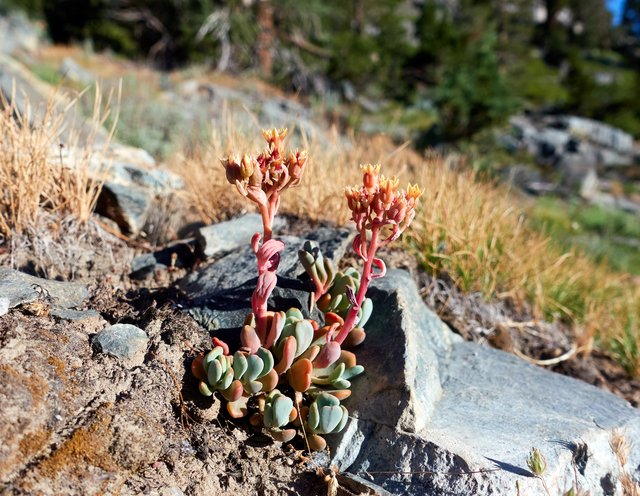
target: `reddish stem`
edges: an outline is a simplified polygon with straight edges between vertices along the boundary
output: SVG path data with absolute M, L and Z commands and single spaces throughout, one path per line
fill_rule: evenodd
M 272 217 L 269 206 L 265 205 L 266 206 L 260 206 L 260 211 L 262 219 L 263 225 L 263 242 L 269 241 L 272 237 Z
M 262 242 L 263 244 L 272 239 L 273 230 L 272 229 L 274 218 L 279 205 L 279 196 L 276 191 L 269 199 L 267 205 L 260 205 L 259 209 L 261 214 L 263 225 L 263 237 Z M 252 300 L 252 308 L 256 321 L 256 330 L 258 335 L 263 343 L 266 338 L 268 321 L 267 304 L 269 295 L 263 300 L 256 297 L 255 291 Z M 259 268 L 265 265 L 259 262 L 258 267 L 259 276 L 265 271 Z
M 341 345 L 355 325 L 361 306 L 365 299 L 367 290 L 372 278 L 372 266 L 378 246 L 378 241 L 379 227 L 372 227 L 371 234 L 371 239 L 368 245 L 367 255 L 367 259 L 364 266 L 362 279 L 356 296 L 356 304 L 351 307 L 344 324 L 341 328 L 335 340 Z

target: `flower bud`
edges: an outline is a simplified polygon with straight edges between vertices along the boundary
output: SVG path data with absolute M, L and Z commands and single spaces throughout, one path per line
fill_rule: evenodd
M 378 176 L 380 168 L 380 164 L 376 165 L 368 164 L 360 167 L 363 173 L 363 184 L 365 188 L 370 190 L 375 189 L 378 185 Z
M 222 163 L 225 168 L 226 178 L 229 183 L 234 184 L 238 181 L 242 181 L 243 180 L 240 163 L 239 164 L 240 160 L 238 156 L 234 157 L 228 157 L 221 160 Z
M 255 168 L 253 161 L 246 153 L 242 159 L 240 167 L 241 167 L 241 174 L 243 179 L 247 179 L 252 176 Z

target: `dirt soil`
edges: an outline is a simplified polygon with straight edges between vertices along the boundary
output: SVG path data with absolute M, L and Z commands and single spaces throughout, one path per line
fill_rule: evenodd
M 73 270 L 73 279 L 88 284 L 93 294 L 86 307 L 97 310 L 100 315 L 73 322 L 60 320 L 48 314 L 45 300 L 37 313 L 32 306 L 17 308 L 0 318 L 0 476 L 1 494 L 71 494 L 244 495 L 327 494 L 330 487 L 339 487 L 337 494 L 367 493 L 365 488 L 355 486 L 347 490 L 347 480 L 335 478 L 327 468 L 327 453 L 307 457 L 302 444 L 282 445 L 245 421 L 229 418 L 219 399 L 200 396 L 189 366 L 195 356 L 211 348 L 210 334 L 179 308 L 180 296 L 172 284 L 190 269 L 156 272 L 142 282 L 129 279 L 131 257 L 142 251 L 140 247 L 94 231 L 86 236 L 86 248 L 100 240 L 91 257 Z M 505 302 L 485 302 L 477 295 L 463 295 L 444 279 L 433 280 L 420 270 L 415 260 L 400 250 L 386 250 L 380 254 L 390 268 L 408 268 L 423 288 L 424 300 L 456 331 L 466 338 L 540 359 L 558 356 L 571 346 L 561 327 L 544 322 L 532 323 L 529 312 Z M 633 381 L 606 354 L 594 353 L 587 357 L 574 357 L 554 365 L 553 370 L 579 378 L 622 396 L 637 406 L 640 402 L 640 383 Z M 147 331 L 150 341 L 143 360 L 129 362 L 95 352 L 90 345 L 91 337 L 108 324 L 132 323 Z M 66 259 L 56 264 L 23 239 L 0 253 L 0 264 L 62 279 L 71 279 Z M 313 226 L 292 222 L 289 231 L 295 235 Z M 505 327 L 504 322 L 527 322 L 525 333 L 517 326 Z

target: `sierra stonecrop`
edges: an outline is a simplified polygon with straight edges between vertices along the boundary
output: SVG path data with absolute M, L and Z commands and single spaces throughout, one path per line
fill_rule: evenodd
M 307 152 L 285 152 L 283 143 L 288 130 L 263 131 L 267 146 L 257 157 L 245 155 L 222 159 L 228 181 L 235 186 L 241 195 L 256 203 L 263 221 L 263 234 L 255 233 L 250 242 L 257 259 L 258 282 L 251 298 L 251 310 L 240 332 L 241 348 L 231 354 L 227 344 L 214 337 L 212 351 L 195 359 L 191 371 L 200 380 L 199 389 L 203 395 L 210 396 L 217 390 L 227 401 L 227 411 L 233 418 L 243 417 L 251 411 L 250 423 L 266 428 L 276 440 L 288 442 L 300 431 L 304 433 L 311 449 L 322 449 L 327 445 L 322 435 L 340 432 L 347 422 L 348 412 L 340 402 L 350 396 L 351 379 L 363 372 L 364 368 L 357 364 L 355 354 L 347 349 L 361 343 L 365 337 L 364 326 L 372 315 L 373 303 L 365 294 L 371 281 L 384 275 L 386 269 L 383 261 L 375 256 L 378 248 L 396 239 L 411 223 L 422 190 L 410 184 L 406 191 L 398 190 L 398 180 L 379 175 L 380 165 L 362 165 L 363 185 L 346 188 L 346 196 L 358 233 L 353 244 L 354 250 L 364 262 L 362 274 L 353 268 L 337 273 L 332 261 L 323 256 L 316 242 L 306 241 L 299 252 L 299 259 L 311 281 L 311 310 L 316 306 L 323 315 L 322 323 L 306 318 L 299 309 L 269 311 L 267 303 L 277 283 L 277 270 L 284 244 L 273 238 L 272 225 L 280 203 L 280 196 L 283 191 L 300 183 L 307 163 Z

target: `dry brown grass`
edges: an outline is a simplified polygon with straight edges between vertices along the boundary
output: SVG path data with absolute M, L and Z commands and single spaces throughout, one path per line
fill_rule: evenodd
M 0 103 L 0 210 L 0 234 L 6 238 L 36 225 L 41 214 L 46 211 L 60 216 L 71 215 L 81 222 L 88 220 L 94 208 L 102 186 L 104 173 L 91 168 L 91 159 L 95 152 L 104 152 L 109 144 L 113 132 L 104 133 L 102 127 L 111 110 L 110 97 L 107 103 L 103 103 L 100 90 L 96 87 L 92 118 L 86 124 L 70 119 L 81 95 L 71 101 L 56 93 L 51 96 L 44 108 L 35 108 L 27 104 L 21 113 L 13 104 L 3 99 Z
M 640 375 L 640 338 L 638 331 L 640 316 L 640 289 L 629 275 L 612 273 L 605 265 L 598 264 L 577 251 L 563 252 L 547 238 L 528 227 L 527 212 L 506 189 L 479 181 L 471 172 L 454 170 L 452 161 L 433 156 L 423 157 L 406 146 L 394 147 L 386 138 L 373 138 L 345 144 L 336 137 L 322 139 L 311 136 L 302 138 L 302 145 L 309 151 L 310 161 L 302 184 L 284 195 L 282 211 L 317 220 L 327 219 L 342 224 L 349 220 L 343 194 L 344 186 L 360 181 L 358 163 L 382 162 L 384 173 L 398 175 L 404 181 L 417 182 L 426 188 L 422 207 L 405 239 L 405 245 L 415 253 L 425 268 L 435 274 L 447 272 L 464 291 L 481 291 L 487 298 L 509 298 L 516 302 L 530 301 L 539 318 L 560 319 L 572 324 L 577 346 L 587 354 L 594 345 L 614 352 L 619 360 L 634 374 Z M 210 222 L 225 218 L 241 210 L 252 210 L 252 204 L 244 201 L 226 181 L 219 158 L 230 153 L 257 152 L 262 146 L 257 125 L 249 132 L 229 117 L 223 125 L 218 127 L 208 151 L 181 161 L 178 170 L 186 180 L 191 204 L 199 211 L 203 220 Z
M 622 488 L 624 496 L 640 496 L 640 484 L 627 469 L 628 457 L 632 447 L 627 438 L 622 431 L 618 429 L 614 429 L 611 433 L 610 438 L 610 445 L 618 463 L 620 473 L 619 478 Z

